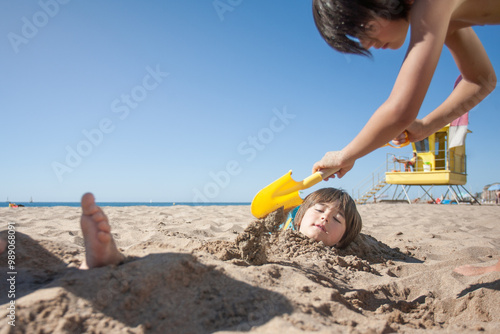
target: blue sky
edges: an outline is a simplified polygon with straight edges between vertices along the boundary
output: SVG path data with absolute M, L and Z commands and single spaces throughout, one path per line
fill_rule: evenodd
M 0 199 L 15 201 L 78 201 L 84 192 L 92 190 L 100 201 L 175 201 L 249 202 L 259 190 L 291 169 L 296 180 L 310 176 L 312 165 L 328 151 L 341 149 L 358 133 L 373 112 L 388 96 L 406 50 L 375 52 L 373 59 L 340 54 L 331 49 L 321 38 L 313 22 L 310 1 L 277 0 L 273 1 L 218 1 L 226 6 L 223 12 L 214 7 L 215 1 L 49 0 L 0 2 L 1 106 L 0 138 L 3 142 L 0 169 Z M 500 93 L 498 89 L 470 114 L 470 134 L 467 140 L 469 191 L 480 191 L 485 184 L 499 182 L 498 127 L 500 120 Z M 424 116 L 445 99 L 459 73 L 449 53 L 445 49 L 420 114 Z M 359 160 L 346 177 L 320 185 L 344 188 L 350 192 L 384 162 L 388 153 L 409 154 L 409 149 L 383 148 Z M 500 68 L 499 27 L 477 27 L 477 31 L 498 73 Z

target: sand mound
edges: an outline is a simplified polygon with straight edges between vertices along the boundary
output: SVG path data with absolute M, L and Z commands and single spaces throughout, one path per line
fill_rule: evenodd
M 223 332 L 294 333 L 423 333 L 500 333 L 500 272 L 474 277 L 459 276 L 451 269 L 465 263 L 494 264 L 500 256 L 499 231 L 500 212 L 497 207 L 446 206 L 368 205 L 359 208 L 365 224 L 363 232 L 347 249 L 338 250 L 313 241 L 294 231 L 279 231 L 278 227 L 284 219 L 284 212 L 277 212 L 263 220 L 253 220 L 247 207 L 106 208 L 117 244 L 127 256 L 125 264 L 84 271 L 76 270 L 84 256 L 82 237 L 78 227 L 79 208 L 28 208 L 0 210 L 0 224 L 16 221 L 16 327 L 7 326 L 7 284 L 1 280 L 0 311 L 0 333 L 104 333 L 117 332 L 140 333 L 204 333 Z M 0 256 L 0 271 L 7 273 L 7 258 L 5 253 Z M 409 222 L 407 216 L 417 217 Z

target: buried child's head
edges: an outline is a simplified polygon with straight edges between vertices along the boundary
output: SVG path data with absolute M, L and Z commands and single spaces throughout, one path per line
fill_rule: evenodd
M 339 189 L 331 188 L 323 188 L 312 193 L 307 196 L 297 212 L 293 222 L 295 229 L 307 236 L 317 241 L 321 241 L 328 246 L 334 246 L 338 248 L 345 248 L 353 241 L 360 232 L 362 227 L 362 220 L 357 210 L 354 200 L 345 192 Z

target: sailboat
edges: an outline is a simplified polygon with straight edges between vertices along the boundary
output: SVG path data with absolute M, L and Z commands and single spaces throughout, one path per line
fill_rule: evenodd
M 30 199 L 30 203 L 33 203 L 33 200 L 31 196 Z

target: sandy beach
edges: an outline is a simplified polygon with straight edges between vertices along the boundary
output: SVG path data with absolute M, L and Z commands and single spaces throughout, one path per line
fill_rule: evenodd
M 84 258 L 83 240 L 79 225 L 80 209 L 69 207 L 37 208 L 0 208 L 0 237 L 6 238 L 9 224 L 15 226 L 16 238 L 15 271 L 15 328 L 9 325 L 9 290 L 7 253 L 0 254 L 0 269 L 2 273 L 0 303 L 0 333 L 238 333 L 500 333 L 500 272 L 466 277 L 453 272 L 453 268 L 462 264 L 493 265 L 500 257 L 500 206 L 380 204 L 358 206 L 364 224 L 362 234 L 347 249 L 340 251 L 310 240 L 292 231 L 270 233 L 279 217 L 274 216 L 256 223 L 248 206 L 105 207 L 116 243 L 127 257 L 124 264 L 83 271 L 77 269 Z

